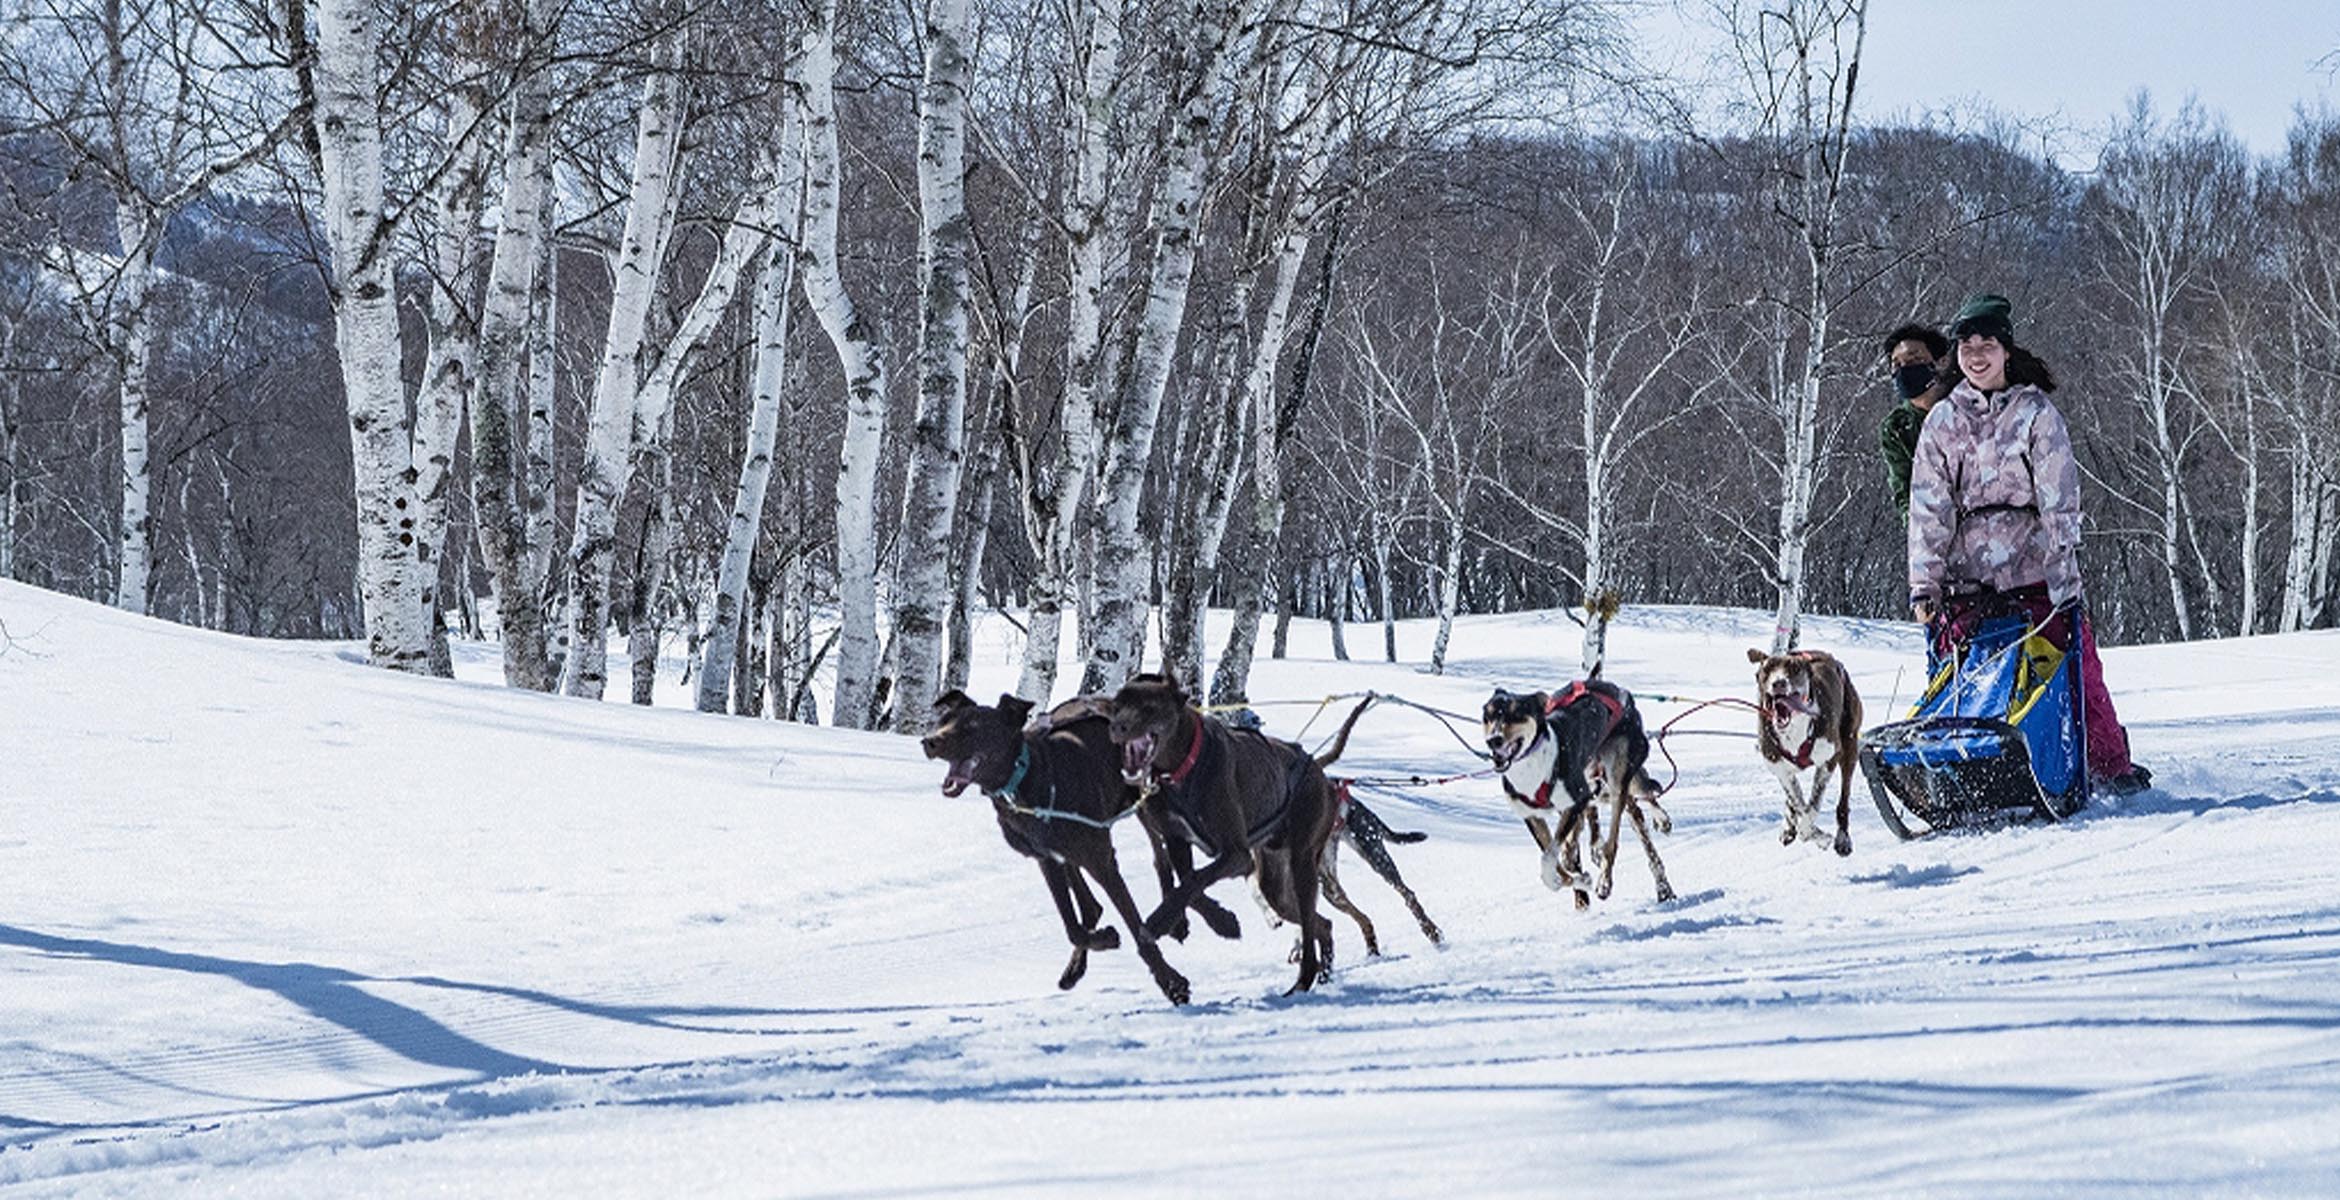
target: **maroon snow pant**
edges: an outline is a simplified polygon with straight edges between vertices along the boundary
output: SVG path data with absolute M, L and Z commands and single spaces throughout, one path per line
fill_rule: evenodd
M 2034 624 L 2047 620 L 2040 633 L 2060 649 L 2070 652 L 2071 611 L 2057 613 L 2044 583 L 2003 591 L 1953 597 L 1945 601 L 1932 629 L 1935 650 L 1946 655 L 1950 647 L 1968 639 L 1984 620 L 1995 615 L 2020 611 Z M 2082 613 L 2077 623 L 2083 680 L 2082 701 L 2090 774 L 2099 781 L 2117 778 L 2130 772 L 2131 760 L 2127 734 L 2119 719 L 2104 681 L 2091 621 Z

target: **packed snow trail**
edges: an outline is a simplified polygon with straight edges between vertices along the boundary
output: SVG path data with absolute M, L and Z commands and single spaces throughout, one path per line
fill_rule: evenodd
M 1289 929 L 1268 930 L 1240 887 L 1221 887 L 1246 936 L 1167 945 L 1198 1002 L 1167 1008 L 1128 949 L 1096 955 L 1078 990 L 1052 988 L 1066 948 L 1033 867 L 1006 849 L 982 800 L 939 796 L 940 771 L 904 739 L 545 697 L 363 669 L 343 646 L 257 642 L 184 629 L 0 582 L 0 1015 L 0 1186 L 28 1194 L 889 1194 L 946 1191 L 1173 1194 L 1302 1186 L 1364 1196 L 1626 1184 L 1673 1194 L 2328 1194 L 2340 1188 L 2340 902 L 2329 882 L 2340 831 L 2340 633 L 2107 650 L 2108 677 L 2159 789 L 2067 822 L 1896 844 L 1860 799 L 1851 859 L 1775 842 L 1780 793 L 1745 737 L 1677 738 L 1676 832 L 1658 843 L 1682 899 L 1659 907 L 1637 854 L 1620 854 L 1616 897 L 1580 915 L 1538 881 L 1535 849 L 1487 780 L 1370 800 L 1393 826 L 1432 834 L 1392 854 L 1451 944 L 1435 951 L 1353 854 L 1342 875 L 1390 953 L 1364 961 L 1348 918 L 1332 914 L 1340 959 L 1325 991 L 1287 1001 Z M 1575 653 L 1575 627 L 1554 614 L 1464 620 L 1448 676 L 1328 659 L 1323 628 L 1296 628 L 1294 660 L 1260 662 L 1254 694 L 1301 699 L 1370 688 L 1467 713 L 1494 687 L 1560 684 Z M 1767 613 L 1631 608 L 1612 633 L 1611 673 L 1639 693 L 1692 697 L 1742 694 Z M 1845 657 L 1875 719 L 1907 706 L 1920 656 L 1907 626 L 1817 620 L 1806 640 Z M 1361 721 L 1342 771 L 1445 774 L 1477 765 L 1427 716 L 1386 706 Z M 1013 686 L 1019 656 L 1000 622 L 977 667 L 978 696 Z M 1153 890 L 1141 837 L 1124 829 L 1122 857 L 1143 902 Z M 469 648 L 466 679 L 496 677 L 493 648 Z M 1740 731 L 1742 715 L 1713 713 L 1684 729 Z M 1306 708 L 1269 709 L 1270 729 L 1296 728 Z

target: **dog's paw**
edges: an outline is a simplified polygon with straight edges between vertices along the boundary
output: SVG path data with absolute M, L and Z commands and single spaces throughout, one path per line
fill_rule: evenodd
M 1168 928 L 1160 935 L 1183 943 L 1188 937 L 1191 931 L 1189 921 L 1184 913 L 1180 913 L 1177 917 L 1172 920 Z
M 1839 831 L 1834 838 L 1833 848 L 1836 854 L 1841 857 L 1848 857 L 1852 851 L 1851 841 L 1848 832 Z
M 1563 890 L 1568 884 L 1561 870 L 1557 856 L 1547 855 L 1541 861 L 1541 876 L 1546 888 L 1556 891 Z
M 1087 949 L 1076 949 L 1057 983 L 1060 990 L 1070 990 L 1084 977 L 1087 967 Z
M 1595 888 L 1595 895 L 1605 902 L 1610 897 L 1613 887 L 1613 881 L 1604 877 Z
M 1574 890 L 1573 900 L 1575 909 L 1580 912 L 1588 910 L 1590 906 L 1590 897 L 1585 890 L 1579 888 Z
M 1157 941 L 1169 936 L 1170 932 L 1183 917 L 1182 912 L 1166 909 L 1157 909 L 1154 913 L 1150 914 L 1144 922 L 1147 933 Z
M 1797 832 L 1793 826 L 1782 829 L 1779 835 L 1779 841 L 1782 846 L 1792 845 L 1797 839 Z
M 1173 1005 L 1182 1006 L 1190 1002 L 1191 990 L 1189 981 L 1173 969 L 1165 968 L 1156 977 L 1157 983 L 1164 995 Z
M 1197 906 L 1196 910 L 1214 933 L 1222 938 L 1231 940 L 1240 939 L 1241 927 L 1237 914 L 1214 903 L 1206 907 Z
M 1121 944 L 1121 938 L 1116 927 L 1108 925 L 1098 927 L 1090 932 L 1086 940 L 1086 949 L 1093 951 L 1107 951 L 1119 948 Z

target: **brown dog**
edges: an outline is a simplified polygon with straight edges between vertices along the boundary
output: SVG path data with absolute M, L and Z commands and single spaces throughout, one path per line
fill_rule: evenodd
M 1110 825 L 1138 808 L 1138 794 L 1122 780 L 1107 721 L 1101 714 L 1084 715 L 1036 731 L 1024 728 L 1031 704 L 1003 694 L 997 707 L 983 707 L 955 689 L 936 701 L 937 729 L 921 742 L 927 757 L 948 763 L 942 793 L 955 797 L 974 785 L 991 798 L 1004 839 L 1012 849 L 1037 861 L 1074 950 L 1057 986 L 1069 990 L 1084 976 L 1089 951 L 1116 949 L 1120 938 L 1112 926 L 1098 926 L 1101 909 L 1082 877 L 1094 878 L 1129 928 L 1139 953 L 1162 992 L 1175 1005 L 1189 1000 L 1189 982 L 1164 960 L 1153 932 L 1142 921 L 1116 861 Z
M 1858 755 L 1863 712 L 1859 696 L 1840 662 L 1824 651 L 1800 650 L 1776 656 L 1751 648 L 1747 655 L 1756 668 L 1759 748 L 1782 785 L 1787 797 L 1781 844 L 1823 838 L 1815 823 L 1819 799 L 1831 770 L 1841 776 L 1833 847 L 1839 856 L 1850 855 L 1849 798 Z M 1817 766 L 1808 795 L 1803 786 L 1802 772 Z
M 1140 675 L 1114 696 L 1110 736 L 1121 751 L 1122 778 L 1151 792 L 1148 804 L 1160 804 L 1169 836 L 1185 838 L 1210 859 L 1168 893 L 1147 922 L 1151 931 L 1164 931 L 1211 883 L 1250 874 L 1272 910 L 1300 931 L 1299 975 L 1290 992 L 1309 990 L 1330 971 L 1330 924 L 1317 910 L 1320 865 L 1339 813 L 1332 786 L 1317 761 L 1299 746 L 1231 727 L 1194 709 L 1176 682 L 1160 675 Z

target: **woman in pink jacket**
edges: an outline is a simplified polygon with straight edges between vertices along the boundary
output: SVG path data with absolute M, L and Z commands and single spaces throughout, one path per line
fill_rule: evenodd
M 2083 701 L 2090 774 L 2120 795 L 2148 787 L 2151 773 L 2131 761 L 2127 738 L 2103 681 L 2091 624 L 2082 609 L 2078 553 L 2081 526 L 2079 474 L 2066 423 L 2048 396 L 2056 384 L 2046 365 L 2014 342 L 2010 303 L 2002 296 L 1983 294 L 1967 300 L 1950 331 L 1964 379 L 1924 420 L 1912 465 L 1908 536 L 1909 583 L 1913 612 L 1942 645 L 1958 637 L 1991 606 L 2024 610 L 2052 641 L 2068 649 L 2075 624 L 2085 681 Z

